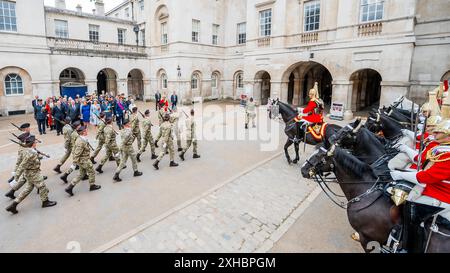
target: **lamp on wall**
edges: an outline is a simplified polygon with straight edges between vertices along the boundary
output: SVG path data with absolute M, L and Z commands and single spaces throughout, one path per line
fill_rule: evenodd
M 133 32 L 134 30 L 136 36 L 136 40 L 137 52 L 138 50 L 139 44 L 139 40 L 138 36 L 139 32 L 139 27 L 140 26 L 136 25 L 133 27 Z
M 181 102 L 182 100 L 182 95 L 180 90 L 180 86 L 181 82 L 180 84 L 181 76 L 181 69 L 179 65 L 177 66 L 177 70 L 178 86 L 178 94 L 181 98 Z

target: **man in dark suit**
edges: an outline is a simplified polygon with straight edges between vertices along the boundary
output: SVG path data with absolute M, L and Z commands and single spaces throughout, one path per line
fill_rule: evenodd
M 173 110 L 177 107 L 178 99 L 178 95 L 177 97 L 175 90 L 171 96 L 171 98 L 172 110 Z
M 61 133 L 62 135 L 62 129 L 64 125 L 62 122 L 64 121 L 66 115 L 65 114 L 65 110 L 62 105 L 61 102 L 62 101 L 57 101 L 56 105 L 53 109 L 52 111 L 52 115 L 56 120 L 55 121 L 57 133 L 57 135 L 58 137 Z
M 116 121 L 118 126 L 120 130 L 123 128 L 124 116 L 125 116 L 126 106 L 124 102 L 122 97 L 120 97 L 119 100 L 116 101 L 115 111 Z
M 155 94 L 155 98 L 156 110 L 159 110 L 159 103 L 161 99 L 161 95 L 159 91 L 157 90 Z
M 80 106 L 75 103 L 75 101 L 71 100 L 70 99 L 69 105 L 67 111 L 67 116 L 69 116 L 71 118 L 72 122 L 77 121 L 80 119 Z
M 45 107 L 42 102 L 42 99 L 38 99 L 38 101 L 35 107 L 34 108 L 34 114 L 37 122 L 38 128 L 40 135 L 45 134 L 46 134 L 46 130 L 45 132 L 46 126 L 46 111 Z
M 38 102 L 39 96 L 36 95 L 34 100 L 32 100 L 32 105 L 34 110 L 35 109 L 37 104 L 38 104 Z M 36 118 L 36 113 L 34 116 L 35 120 Z

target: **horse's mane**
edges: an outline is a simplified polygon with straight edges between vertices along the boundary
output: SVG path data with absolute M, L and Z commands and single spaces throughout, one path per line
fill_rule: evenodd
M 371 167 L 367 164 L 361 161 L 351 154 L 350 154 L 346 152 L 342 149 L 338 147 L 337 146 L 334 152 L 334 158 L 335 162 L 338 162 L 340 167 L 344 170 L 343 171 L 349 174 L 354 174 L 357 178 L 361 178 L 366 174 L 370 174 L 375 177 L 375 176 Z
M 374 133 L 373 133 L 368 129 L 363 127 L 363 128 L 360 129 L 360 133 L 357 136 L 358 143 L 362 143 L 366 145 L 370 143 L 371 144 L 373 145 L 374 144 L 378 146 L 378 148 L 383 149 L 384 151 L 384 146 L 376 136 Z
M 295 109 L 290 105 L 286 103 L 279 101 L 278 100 L 278 104 L 279 104 L 287 108 L 296 113 L 298 112 L 297 109 Z

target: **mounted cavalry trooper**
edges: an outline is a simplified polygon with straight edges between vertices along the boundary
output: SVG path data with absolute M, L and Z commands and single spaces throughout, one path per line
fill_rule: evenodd
M 252 97 L 251 97 L 249 101 L 249 102 L 246 103 L 245 110 L 245 129 L 248 129 L 248 125 L 250 121 L 250 118 L 252 121 L 252 127 L 255 128 L 256 126 L 255 122 L 256 114 L 256 105 Z
M 65 125 L 64 126 L 62 130 L 63 131 L 64 141 L 64 146 L 65 152 L 63 156 L 57 165 L 53 170 L 58 173 L 61 173 L 61 167 L 67 160 L 70 156 L 72 151 L 72 143 L 71 136 L 75 128 L 71 125 L 71 118 L 67 116 L 64 120 Z
M 26 181 L 25 188 L 14 201 L 13 203 L 6 208 L 6 210 L 14 214 L 18 214 L 17 208 L 18 204 L 22 202 L 32 191 L 34 187 L 38 188 L 41 201 L 42 201 L 42 208 L 54 206 L 58 203 L 48 200 L 48 195 L 49 191 L 45 184 L 43 176 L 40 169 L 42 156 L 38 152 L 36 149 L 36 140 L 35 136 L 31 135 L 25 139 L 25 148 L 24 155 L 23 159 L 17 169 L 15 176 L 15 180 L 19 180 L 22 174 Z
M 120 132 L 122 141 L 120 151 L 121 149 L 121 158 L 120 163 L 114 175 L 113 179 L 117 182 L 121 182 L 123 180 L 119 176 L 121 171 L 125 168 L 125 165 L 128 159 L 130 158 L 132 162 L 132 166 L 134 171 L 134 177 L 140 176 L 144 173 L 138 171 L 137 161 L 135 152 L 133 148 L 133 143 L 135 139 L 135 136 L 131 128 L 130 120 L 126 119 L 123 123 L 124 129 Z
M 151 129 L 152 125 L 150 117 L 150 110 L 146 110 L 144 114 L 145 118 L 143 122 L 142 121 L 143 129 L 143 141 L 140 147 L 140 149 L 137 155 L 137 162 L 141 162 L 140 156 L 144 153 L 147 146 L 148 145 L 150 145 L 151 151 L 152 154 L 151 159 L 156 159 L 157 157 L 155 153 L 155 146 L 153 138 Z
M 100 190 L 101 186 L 95 184 L 95 172 L 93 168 L 93 164 L 90 160 L 90 149 L 87 137 L 87 127 L 83 126 L 77 128 L 77 133 L 79 136 L 75 142 L 73 150 L 73 163 L 80 167 L 80 171 L 78 176 L 72 180 L 70 184 L 65 190 L 70 196 L 73 196 L 73 188 L 82 180 L 87 176 L 89 181 L 90 187 L 90 191 Z
M 313 135 L 315 139 L 321 139 L 323 135 L 326 128 L 326 124 L 324 124 L 323 117 L 323 113 L 324 105 L 323 101 L 319 98 L 318 91 L 317 83 L 316 81 L 314 88 L 309 91 L 309 96 L 310 100 L 307 105 L 303 110 L 294 120 L 296 122 L 300 124 L 297 126 L 298 136 L 302 127 L 305 131 L 309 131 Z M 308 126 L 312 124 L 314 126 Z

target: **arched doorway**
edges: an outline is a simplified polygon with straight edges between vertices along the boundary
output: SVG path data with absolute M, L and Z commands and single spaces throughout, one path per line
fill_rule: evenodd
M 84 74 L 80 69 L 74 68 L 66 68 L 61 72 L 59 77 L 60 83 L 60 94 L 62 90 L 63 89 L 61 89 L 64 84 L 70 83 L 74 83 L 85 84 L 85 78 Z
M 196 97 L 200 97 L 203 95 L 202 90 L 202 75 L 200 71 L 194 71 L 191 76 L 191 93 L 193 98 Z
M 128 94 L 133 96 L 136 100 L 140 100 L 143 101 L 144 99 L 144 92 L 143 73 L 138 69 L 134 69 L 129 72 L 129 73 L 127 78 Z
M 257 73 L 255 77 L 254 98 L 260 100 L 261 105 L 263 105 L 267 104 L 271 94 L 271 78 L 270 74 L 266 71 L 261 71 Z
M 109 68 L 105 68 L 98 73 L 97 78 L 97 94 L 100 95 L 104 93 L 115 95 L 117 94 L 117 73 L 113 70 Z
M 233 99 L 238 99 L 240 95 L 244 92 L 244 74 L 242 70 L 236 71 L 233 77 Z
M 33 87 L 31 75 L 26 70 L 19 67 L 9 66 L 0 69 L 0 116 L 6 116 L 20 114 L 30 113 L 34 110 L 31 106 L 30 100 L 33 98 Z
M 332 101 L 332 75 L 326 67 L 319 63 L 311 61 L 306 62 L 299 62 L 289 67 L 284 74 L 282 78 L 283 82 L 288 82 L 288 86 L 287 90 L 282 90 L 282 92 L 287 92 L 287 102 L 293 105 L 300 106 L 307 104 L 309 91 L 317 81 L 318 85 L 320 98 L 324 101 L 325 105 L 329 106 Z
M 447 80 L 448 82 L 450 79 L 450 71 L 448 71 L 442 76 L 441 81 L 442 82 L 443 82 Z
M 369 107 L 372 108 L 378 108 L 380 100 L 381 92 L 381 84 L 382 78 L 380 74 L 375 70 L 371 69 L 362 69 L 355 72 L 351 75 L 350 79 L 353 83 L 352 102 L 352 111 L 359 111 Z

